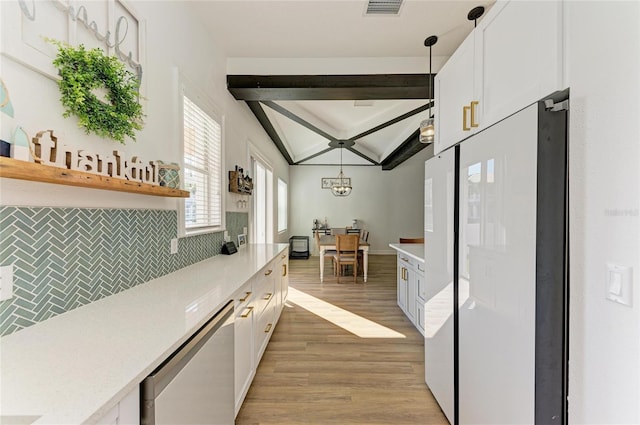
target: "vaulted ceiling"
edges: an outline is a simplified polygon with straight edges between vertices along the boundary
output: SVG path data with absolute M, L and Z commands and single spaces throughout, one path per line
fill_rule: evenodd
M 389 15 L 367 15 L 368 0 L 216 0 L 190 3 L 207 26 L 217 47 L 227 56 L 227 83 L 229 91 L 238 100 L 245 101 L 283 156 L 292 165 L 332 165 L 340 162 L 341 150 L 344 164 L 380 166 L 384 169 L 392 169 L 425 147 L 418 140 L 419 122 L 428 117 L 428 108 L 432 98 L 432 76 L 429 72 L 429 50 L 422 44 L 427 36 L 436 35 L 440 38 L 432 49 L 434 74 L 474 27 L 467 19 L 468 10 L 480 5 L 488 8 L 494 1 L 466 1 L 398 0 L 399 13 Z M 389 0 L 384 0 L 382 6 L 388 6 Z

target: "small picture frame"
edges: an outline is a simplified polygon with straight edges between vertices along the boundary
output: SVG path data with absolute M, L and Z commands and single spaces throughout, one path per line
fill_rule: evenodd
M 245 246 L 246 244 L 246 234 L 239 234 L 238 237 L 238 248 L 241 248 Z
M 324 189 L 331 189 L 331 188 L 334 184 L 339 183 L 340 179 L 336 178 L 322 178 L 321 181 L 321 188 Z M 351 185 L 351 178 L 346 177 L 342 179 L 344 183 L 348 184 L 346 185 Z

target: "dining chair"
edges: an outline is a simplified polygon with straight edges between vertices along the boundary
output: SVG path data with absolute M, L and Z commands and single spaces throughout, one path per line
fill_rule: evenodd
M 342 267 L 351 264 L 353 267 L 354 284 L 357 282 L 358 256 L 359 240 L 359 235 L 336 235 L 336 249 L 337 253 L 334 255 L 334 259 L 337 273 L 337 282 L 340 283 L 340 277 L 342 274 Z
M 368 243 L 369 231 L 362 229 L 360 231 L 360 239 L 363 241 Z M 363 268 L 363 257 L 364 253 L 362 251 L 358 251 L 358 263 L 361 268 Z
M 424 238 L 399 238 L 399 243 L 412 244 L 424 244 Z
M 338 252 L 335 250 L 325 250 L 324 255 L 325 259 L 330 258 L 331 260 L 332 267 L 335 277 L 336 271 L 336 266 L 334 260 L 334 255 Z M 316 246 L 318 250 L 318 253 L 320 253 L 320 236 L 319 232 L 315 232 L 314 238 L 316 242 Z

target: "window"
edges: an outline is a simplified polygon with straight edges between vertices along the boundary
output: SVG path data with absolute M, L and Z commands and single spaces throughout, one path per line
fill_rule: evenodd
M 287 227 L 287 183 L 279 178 L 278 179 L 278 232 L 286 231 Z
M 222 127 L 213 117 L 205 112 L 188 97 L 183 95 L 184 157 L 184 188 L 192 194 L 189 198 L 185 200 L 184 219 L 186 233 L 198 231 L 218 229 L 222 227 Z
M 253 242 L 258 243 L 273 243 L 273 237 L 274 224 L 273 215 L 273 175 L 271 170 L 267 163 L 254 154 L 252 157 L 252 167 L 254 175 L 253 208 L 253 220 L 254 224 L 253 228 L 254 234 Z

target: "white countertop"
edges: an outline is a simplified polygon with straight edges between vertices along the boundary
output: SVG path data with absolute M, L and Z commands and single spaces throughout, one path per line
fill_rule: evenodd
M 112 408 L 202 325 L 230 300 L 239 288 L 278 254 L 287 248 L 288 244 L 258 245 L 249 244 L 233 256 L 219 255 L 130 289 L 65 313 L 0 339 L 0 414 L 4 416 L 41 416 L 35 424 L 67 424 L 90 423 L 97 421 Z
M 415 259 L 420 262 L 424 263 L 425 251 L 424 244 L 405 244 L 395 243 L 393 244 L 389 244 L 389 246 L 399 252 L 401 252 Z

